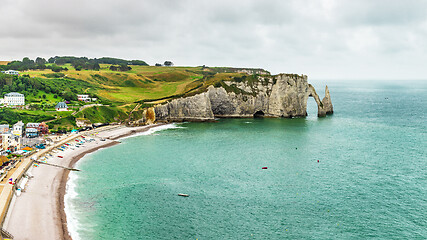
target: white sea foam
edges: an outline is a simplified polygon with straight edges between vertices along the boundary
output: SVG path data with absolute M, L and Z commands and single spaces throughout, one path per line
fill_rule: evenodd
M 154 135 L 154 133 L 165 130 L 170 129 L 172 129 L 185 128 L 176 123 L 172 123 L 170 124 L 162 125 L 151 128 L 146 131 L 142 132 L 129 136 L 120 139 L 120 140 L 129 138 L 139 136 L 150 135 Z
M 66 191 L 64 199 L 64 210 L 66 214 L 67 218 L 67 223 L 68 231 L 72 238 L 72 239 L 76 240 L 80 240 L 81 239 L 79 235 L 78 230 L 80 229 L 80 225 L 76 216 L 77 210 L 73 204 L 72 202 L 77 198 L 78 194 L 76 190 L 78 176 L 76 172 L 70 172 L 69 174 L 69 178 L 66 185 Z
M 83 230 L 83 224 L 79 221 L 78 212 L 78 208 L 74 204 L 78 196 L 76 189 L 78 180 L 78 172 L 69 172 L 69 178 L 66 185 L 66 191 L 64 199 L 64 209 L 67 219 L 67 223 L 68 231 L 71 236 L 73 240 L 79 240 L 83 238 L 79 235 L 79 231 Z M 178 125 L 178 124 L 172 123 L 151 128 L 146 131 L 120 139 L 125 139 L 131 137 L 147 135 L 154 135 L 154 133 L 165 130 L 169 129 L 186 128 Z M 77 162 L 75 167 L 78 168 L 78 165 L 94 152 L 87 154 L 81 159 Z M 104 149 L 101 148 L 97 150 Z
M 79 240 L 83 238 L 79 234 L 82 230 L 87 231 L 91 231 L 86 228 L 93 226 L 94 224 L 83 223 L 81 217 L 77 215 L 79 215 L 79 208 L 75 204 L 76 201 L 79 194 L 76 189 L 77 188 L 77 184 L 79 177 L 78 172 L 70 171 L 66 186 L 66 190 L 64 198 L 64 210 L 66 215 L 68 231 L 73 240 Z M 79 165 L 83 162 L 90 157 L 90 155 L 94 154 L 98 151 L 104 149 L 105 148 L 100 148 L 96 151 L 87 154 L 82 158 L 75 164 L 75 168 L 79 169 Z

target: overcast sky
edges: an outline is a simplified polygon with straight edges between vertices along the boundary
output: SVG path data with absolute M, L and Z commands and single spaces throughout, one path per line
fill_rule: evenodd
M 273 73 L 279 72 L 306 74 L 312 79 L 427 79 L 427 1 L 419 0 L 288 0 L 174 0 L 65 0 L 1 0 L 0 13 L 0 60 L 21 59 L 26 56 L 31 58 L 69 55 L 93 57 L 108 56 L 129 59 L 142 59 L 151 65 L 169 60 L 180 66 L 196 66 L 200 65 L 265 68 Z

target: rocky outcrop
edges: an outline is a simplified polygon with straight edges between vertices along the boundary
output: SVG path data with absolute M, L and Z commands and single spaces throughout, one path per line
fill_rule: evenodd
M 303 75 L 287 74 L 280 74 L 275 76 L 261 76 L 254 79 L 244 79 L 225 81 L 221 87 L 210 86 L 206 92 L 194 96 L 172 100 L 172 101 L 163 105 L 159 105 L 154 108 L 156 120 L 165 121 L 203 121 L 214 120 L 215 117 L 257 117 L 261 116 L 268 117 L 283 117 L 287 118 L 296 117 L 306 117 L 307 100 L 310 96 L 314 98 L 318 106 L 318 116 L 321 117 L 334 113 L 328 88 L 326 87 L 325 94 L 325 98 L 321 101 L 313 86 L 307 82 L 307 76 Z
M 322 101 L 323 105 L 323 109 L 324 109 L 326 115 L 331 114 L 333 114 L 333 107 L 329 91 L 328 87 L 326 84 L 325 91 L 325 96 Z
M 211 103 L 207 93 L 203 93 L 191 97 L 176 99 L 170 102 L 163 105 L 157 106 L 154 108 L 155 114 L 155 118 L 158 120 L 173 122 L 190 121 L 204 121 L 213 120 L 214 116 L 211 107 Z

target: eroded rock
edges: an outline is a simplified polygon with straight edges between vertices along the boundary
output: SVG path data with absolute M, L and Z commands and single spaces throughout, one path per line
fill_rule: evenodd
M 280 75 L 265 77 L 258 77 L 258 81 L 247 82 L 243 81 L 236 82 L 230 81 L 225 82 L 227 88 L 209 86 L 207 92 L 184 98 L 176 99 L 168 103 L 154 107 L 155 117 L 156 120 L 173 122 L 178 121 L 205 121 L 214 120 L 215 117 L 252 117 L 256 116 L 273 117 L 305 117 L 307 114 L 307 100 L 310 95 L 314 98 L 318 106 L 318 116 L 322 117 L 334 112 L 328 88 L 326 85 L 325 96 L 321 102 L 313 86 L 307 82 L 307 76 L 303 75 L 289 74 L 278 74 Z

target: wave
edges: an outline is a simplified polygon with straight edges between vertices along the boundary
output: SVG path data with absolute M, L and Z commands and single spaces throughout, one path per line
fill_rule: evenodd
M 157 132 L 170 129 L 175 129 L 186 128 L 182 126 L 179 126 L 181 125 L 176 123 L 172 123 L 170 124 L 162 125 L 151 128 L 146 131 L 142 132 L 129 136 L 119 139 L 121 140 L 125 139 L 139 136 L 152 135 Z
M 79 235 L 78 230 L 80 229 L 80 225 L 78 219 L 76 215 L 77 210 L 73 204 L 72 202 L 77 198 L 78 194 L 76 190 L 77 184 L 78 175 L 74 172 L 70 172 L 69 174 L 69 178 L 66 185 L 66 191 L 64 199 L 64 210 L 67 217 L 67 223 L 68 231 L 73 240 L 79 240 L 81 239 Z
M 73 240 L 78 240 L 82 239 L 79 233 L 82 230 L 86 230 L 80 220 L 78 212 L 79 212 L 78 207 L 76 207 L 76 201 L 78 196 L 77 187 L 78 179 L 79 177 L 77 172 L 69 172 L 69 178 L 66 185 L 66 190 L 64 198 L 64 210 L 67 217 L 67 223 L 68 231 Z M 157 132 L 170 129 L 174 129 L 185 128 L 175 123 L 171 123 L 173 124 L 169 124 L 153 127 L 146 131 L 122 138 L 120 140 L 132 137 L 148 135 L 152 135 Z M 97 151 L 87 154 L 81 159 L 77 162 L 75 167 L 77 168 L 80 163 L 96 152 Z M 97 150 L 104 149 L 101 148 Z
M 78 215 L 79 209 L 76 205 L 77 197 L 78 197 L 77 186 L 79 178 L 79 173 L 71 171 L 69 174 L 68 179 L 66 185 L 66 189 L 64 197 L 64 210 L 66 215 L 68 232 L 70 236 L 71 236 L 73 240 L 81 240 L 82 238 L 79 233 L 79 231 L 87 229 L 88 224 L 84 224 L 80 221 L 83 220 Z M 83 157 L 75 164 L 75 168 L 79 168 L 80 164 L 98 151 L 104 149 L 105 148 L 100 148 L 96 151 L 87 154 Z

